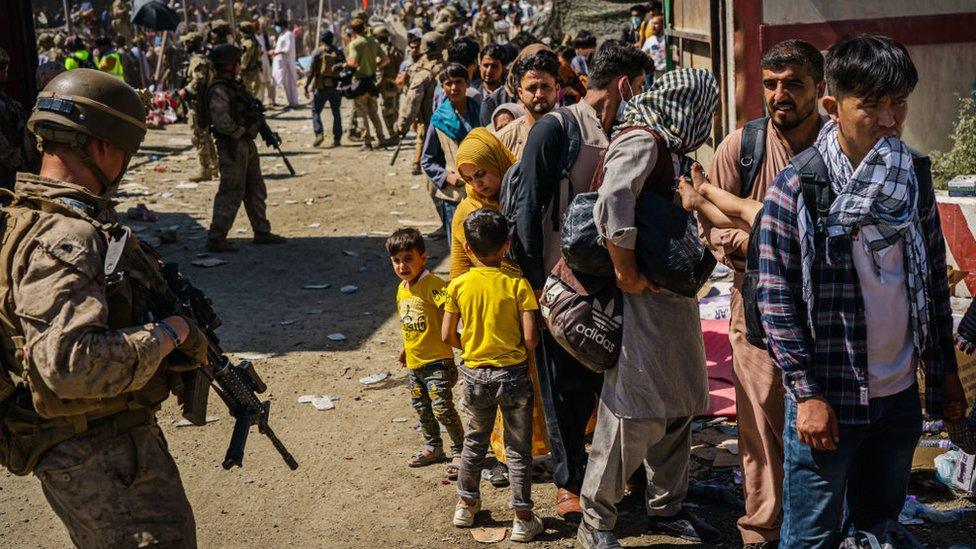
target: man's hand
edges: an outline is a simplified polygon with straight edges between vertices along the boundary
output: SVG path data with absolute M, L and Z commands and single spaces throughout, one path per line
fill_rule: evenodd
M 647 290 L 656 293 L 660 291 L 659 287 L 652 283 L 638 271 L 635 252 L 631 249 L 620 247 L 607 239 L 606 245 L 614 267 L 615 276 L 618 287 L 627 294 L 640 294 Z
M 798 402 L 797 407 L 796 429 L 799 440 L 816 450 L 825 451 L 835 451 L 839 442 L 839 428 L 835 413 L 829 403 L 822 397 L 813 397 Z
M 445 184 L 452 186 L 464 186 L 464 181 L 455 173 L 449 172 L 445 179 Z
M 965 392 L 957 373 L 952 373 L 946 373 L 943 384 L 943 415 L 945 421 L 954 423 L 966 419 L 967 403 Z

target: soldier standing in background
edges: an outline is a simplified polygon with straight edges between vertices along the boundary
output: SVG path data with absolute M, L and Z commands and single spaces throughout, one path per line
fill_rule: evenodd
M 208 42 L 211 47 L 221 44 L 229 43 L 229 38 L 232 34 L 232 30 L 229 23 L 222 19 L 217 19 L 212 23 L 210 32 L 208 38 Z
M 377 99 L 379 92 L 376 85 L 377 72 L 389 64 L 389 59 L 383 52 L 378 42 L 371 37 L 365 36 L 366 26 L 363 19 L 354 19 L 349 25 L 353 38 L 348 47 L 347 66 L 355 69 L 354 84 L 358 94 L 354 99 L 355 112 L 363 127 L 363 149 L 370 149 L 387 146 L 391 143 L 384 137 L 384 131 L 379 114 Z M 371 123 L 375 130 L 377 139 L 374 145 L 370 129 Z
M 261 97 L 262 77 L 262 50 L 257 40 L 253 23 L 248 21 L 244 21 L 238 25 L 241 46 L 244 51 L 241 61 L 241 77 L 243 82 L 249 93 L 257 97 Z
M 0 187 L 12 190 L 16 172 L 26 170 L 28 161 L 28 152 L 25 139 L 25 130 L 26 114 L 21 104 L 9 96 L 5 90 L 8 77 L 10 58 L 6 51 L 0 46 Z
M 206 102 L 211 131 L 215 138 L 220 168 L 220 184 L 214 202 L 214 210 L 206 247 L 210 252 L 231 252 L 239 249 L 226 239 L 242 202 L 254 233 L 253 244 L 280 244 L 286 241 L 283 237 L 273 234 L 266 213 L 267 190 L 261 172 L 259 156 L 254 141 L 259 132 L 260 116 L 256 99 L 248 93 L 239 77 L 242 50 L 230 44 L 222 44 L 213 48 L 209 54 L 215 70 L 215 77 L 208 89 Z
M 116 191 L 129 162 L 145 136 L 145 106 L 134 90 L 123 82 L 97 70 L 77 69 L 57 75 L 41 93 L 27 126 L 43 146 L 40 176 L 20 173 L 4 216 L 9 220 L 0 249 L 0 262 L 9 266 L 0 276 L 0 291 L 7 297 L 1 309 L 0 394 L 8 397 L 0 419 L 6 429 L 19 433 L 3 465 L 19 476 L 33 472 L 54 512 L 64 523 L 74 545 L 83 548 L 136 546 L 196 547 L 195 521 L 177 469 L 154 415 L 184 372 L 206 361 L 206 338 L 193 322 L 174 314 L 167 286 L 154 260 L 146 256 L 134 235 L 119 224 L 109 196 Z M 25 382 L 14 386 L 12 375 Z
M 178 91 L 179 96 L 187 103 L 187 122 L 192 132 L 191 141 L 197 152 L 200 168 L 197 174 L 188 179 L 194 182 L 213 180 L 218 177 L 217 156 L 213 139 L 208 131 L 205 109 L 204 99 L 213 76 L 213 66 L 203 51 L 203 35 L 193 32 L 182 36 L 183 44 L 190 56 L 186 71 L 183 77 L 184 86 Z
M 374 27 L 373 35 L 380 44 L 382 53 L 390 60 L 379 71 L 379 80 L 377 86 L 381 97 L 382 115 L 388 134 L 392 137 L 399 110 L 399 104 L 400 88 L 396 85 L 396 80 L 400 66 L 404 58 L 404 52 L 392 44 L 390 32 L 384 25 L 383 27 Z
M 338 74 L 334 68 L 336 64 L 344 63 L 345 57 L 343 53 L 334 46 L 334 35 L 332 31 L 326 30 L 321 33 L 320 40 L 321 44 L 314 54 L 304 88 L 306 99 L 310 94 L 310 88 L 314 88 L 314 94 L 312 98 L 312 119 L 315 136 L 313 146 L 319 146 L 324 139 L 324 130 L 321 120 L 321 113 L 326 103 L 329 103 L 333 121 L 332 129 L 333 139 L 333 147 L 339 147 L 341 143 L 342 127 L 340 109 L 341 97 L 338 92 Z
M 421 58 L 407 69 L 407 92 L 401 107 L 398 119 L 394 126 L 393 135 L 397 137 L 405 135 L 412 127 L 417 133 L 412 175 L 420 175 L 421 171 L 420 160 L 425 136 L 433 111 L 433 97 L 438 84 L 437 77 L 443 66 L 442 54 L 444 47 L 443 35 L 433 32 L 422 35 L 420 50 Z
M 123 0 L 114 0 L 111 9 L 111 26 L 117 35 L 123 36 L 127 39 L 132 39 L 132 28 L 130 20 L 130 11 L 131 1 Z

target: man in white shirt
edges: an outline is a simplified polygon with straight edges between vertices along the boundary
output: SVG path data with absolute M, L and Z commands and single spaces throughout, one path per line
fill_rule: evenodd
M 276 85 L 282 86 L 285 92 L 288 108 L 296 108 L 300 106 L 298 98 L 297 85 L 297 70 L 296 61 L 295 38 L 286 20 L 281 20 L 276 24 L 275 29 L 278 34 L 275 49 L 268 54 L 273 56 L 273 74 Z

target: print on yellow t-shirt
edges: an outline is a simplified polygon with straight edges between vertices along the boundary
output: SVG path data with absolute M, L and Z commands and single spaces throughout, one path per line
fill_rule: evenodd
M 404 281 L 398 287 L 396 298 L 408 368 L 416 369 L 433 362 L 454 358 L 453 349 L 441 340 L 441 328 L 443 316 L 442 308 L 447 299 L 446 282 L 435 274 L 425 273 L 408 290 Z

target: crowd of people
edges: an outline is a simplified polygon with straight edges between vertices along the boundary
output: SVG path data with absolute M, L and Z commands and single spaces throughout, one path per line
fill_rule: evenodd
M 261 103 L 285 109 L 310 108 L 315 147 L 327 140 L 321 114 L 329 107 L 333 148 L 352 140 L 371 152 L 415 135 L 412 175 L 423 176 L 442 227 L 428 235 L 403 227 L 385 243 L 399 285 L 396 296 L 411 403 L 420 418 L 423 446 L 407 461 L 412 468 L 445 463 L 459 495 L 450 520 L 462 529 L 479 523 L 482 477 L 496 487 L 511 486 L 512 541 L 530 542 L 545 529 L 532 500 L 533 469 L 546 462 L 556 487 L 555 514 L 578 525 L 577 543 L 586 548 L 615 549 L 616 506 L 628 491 L 644 490 L 649 532 L 712 544 L 724 535 L 684 504 L 689 482 L 692 420 L 708 408 L 708 382 L 698 303 L 649 269 L 646 253 L 676 253 L 647 243 L 648 208 L 677 204 L 696 214 L 705 247 L 735 273 L 730 326 L 745 510 L 737 525 L 744 547 L 834 547 L 853 532 L 911 536 L 897 527 L 922 420 L 918 374 L 924 376 L 924 413 L 945 420 L 958 444 L 972 451 L 974 425 L 957 372 L 954 344 L 971 353 L 976 342 L 976 321 L 965 322 L 954 340 L 946 272 L 946 252 L 927 161 L 899 139 L 918 72 L 904 45 L 884 36 L 857 36 L 832 44 L 825 55 L 801 39 L 774 44 L 760 59 L 766 115 L 723 138 L 707 171 L 690 159 L 711 135 L 720 86 L 708 69 L 675 68 L 668 56 L 660 3 L 634 5 L 619 37 L 601 40 L 584 30 L 555 41 L 534 36 L 534 26 L 553 6 L 520 1 L 466 3 L 408 0 L 385 13 L 327 13 L 320 34 L 272 5 L 191 6 L 176 39 L 130 27 L 124 1 L 100 15 L 78 8 L 75 34 L 41 32 L 38 38 L 40 98 L 32 114 L 3 97 L 0 167 L 19 209 L 71 199 L 42 210 L 51 220 L 27 255 L 11 256 L 16 308 L 0 309 L 4 336 L 36 350 L 23 370 L 38 408 L 58 419 L 96 410 L 98 420 L 124 415 L 144 440 L 162 440 L 149 406 L 127 410 L 69 405 L 104 397 L 159 405 L 149 383 L 162 362 L 177 370 L 201 355 L 198 329 L 178 315 L 144 325 L 135 311 L 112 325 L 60 313 L 75 294 L 105 295 L 76 254 L 72 245 L 93 246 L 94 263 L 118 236 L 98 220 L 145 133 L 145 107 L 132 88 L 171 92 L 182 106 L 201 165 L 193 181 L 220 178 L 206 249 L 217 254 L 238 249 L 227 237 L 242 203 L 254 230 L 254 244 L 284 244 L 266 219 L 266 190 L 254 141 L 260 131 Z M 586 279 L 567 265 L 568 211 L 589 195 L 594 236 L 607 256 L 606 282 L 618 290 L 599 323 L 619 328 L 614 366 L 599 373 L 549 327 L 552 280 Z M 99 546 L 137 526 L 159 539 L 194 544 L 192 513 L 165 445 L 150 451 L 163 465 L 154 489 L 171 504 L 172 523 L 138 519 L 150 492 L 131 494 L 132 525 L 99 533 L 71 509 L 87 499 L 45 476 L 80 445 L 73 433 L 45 447 L 32 464 L 77 545 Z M 99 384 L 97 394 L 72 384 L 81 359 L 72 350 L 86 337 L 107 361 L 133 371 Z M 430 272 L 427 240 L 445 239 L 451 252 L 449 281 Z M 79 220 L 87 224 L 88 241 L 68 238 Z M 99 442 L 116 446 L 119 422 Z M 30 290 L 53 296 L 28 307 Z M 102 298 L 87 319 L 113 307 Z M 232 9 L 237 28 L 215 17 Z M 343 121 L 342 101 L 352 101 L 351 119 Z M 38 27 L 58 23 L 39 11 Z M 0 53 L 0 78 L 10 61 Z M 83 472 L 98 480 L 97 463 Z

